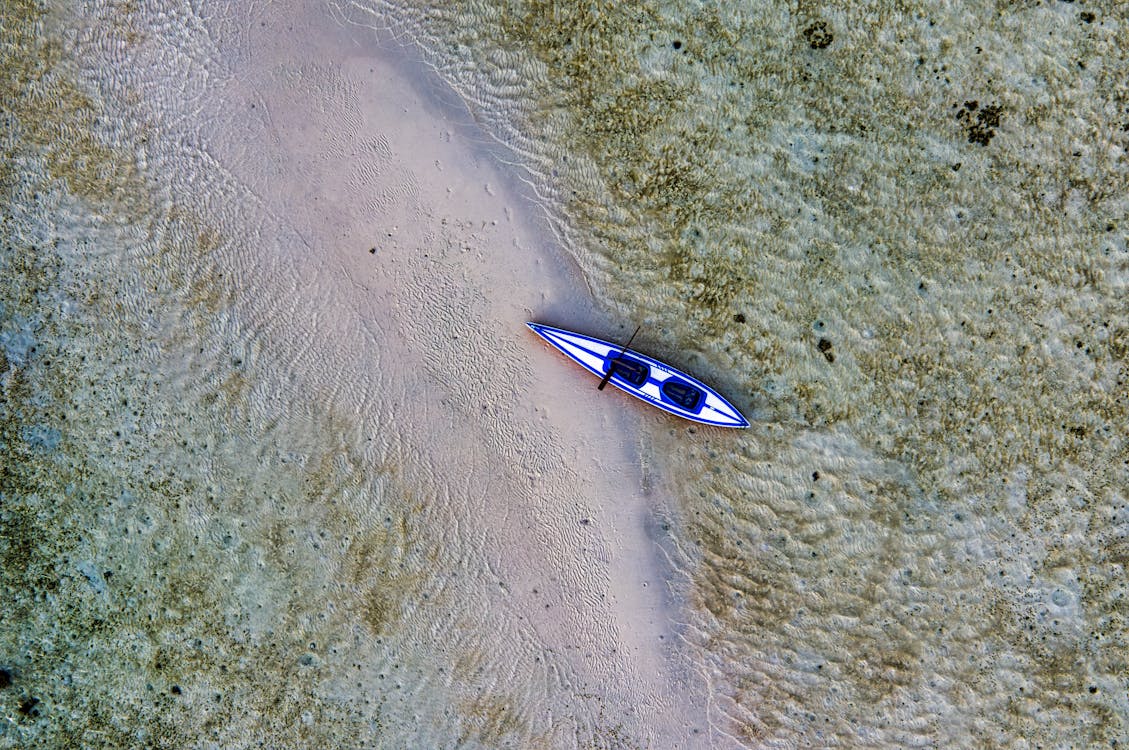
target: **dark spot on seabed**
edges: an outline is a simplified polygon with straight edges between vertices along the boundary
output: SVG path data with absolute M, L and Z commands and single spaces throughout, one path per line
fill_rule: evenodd
M 36 708 L 40 701 L 38 698 L 29 696 L 22 698 L 19 702 L 18 707 L 19 713 L 25 716 L 38 717 L 40 711 Z
M 820 20 L 815 22 L 809 26 L 803 31 L 803 35 L 812 49 L 823 49 L 828 47 L 833 41 L 833 35 L 829 29 L 825 21 Z
M 0 690 L 9 687 L 12 683 L 12 674 L 7 668 L 0 668 Z
M 828 362 L 834 362 L 835 357 L 832 351 L 832 344 L 827 338 L 820 338 L 817 344 L 818 350 L 824 355 Z
M 738 313 L 733 316 L 734 321 L 738 323 L 742 323 L 742 324 L 746 322 L 746 317 L 743 313 Z
M 999 103 L 995 103 L 981 107 L 977 100 L 964 101 L 963 107 L 959 108 L 956 118 L 964 127 L 970 143 L 986 146 L 995 135 L 995 129 L 1000 125 L 1003 109 Z

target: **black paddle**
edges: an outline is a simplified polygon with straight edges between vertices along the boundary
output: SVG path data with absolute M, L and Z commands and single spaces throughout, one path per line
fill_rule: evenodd
M 609 369 L 600 382 L 597 389 L 602 391 L 610 379 L 614 371 L 614 365 L 622 356 L 626 351 L 641 328 L 640 324 L 635 331 L 617 355 L 613 358 L 609 364 Z

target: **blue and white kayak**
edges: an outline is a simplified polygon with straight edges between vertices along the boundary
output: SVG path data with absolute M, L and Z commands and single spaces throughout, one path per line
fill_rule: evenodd
M 624 391 L 663 410 L 692 421 L 715 426 L 742 428 L 748 427 L 749 423 L 740 412 L 718 393 L 698 380 L 670 366 L 630 349 L 624 350 L 620 346 L 588 336 L 540 324 L 529 322 L 528 327 L 558 350 L 601 379 L 612 369 L 609 382 Z

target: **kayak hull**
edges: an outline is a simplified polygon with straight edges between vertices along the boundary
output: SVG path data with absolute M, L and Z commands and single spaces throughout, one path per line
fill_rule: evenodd
M 658 408 L 685 419 L 703 424 L 722 427 L 745 428 L 750 424 L 739 411 L 716 391 L 698 380 L 664 363 L 630 349 L 624 350 L 621 356 L 622 347 L 599 339 L 558 328 L 530 322 L 526 325 L 553 347 L 599 378 L 603 378 L 613 365 L 614 371 L 608 381 L 620 389 Z

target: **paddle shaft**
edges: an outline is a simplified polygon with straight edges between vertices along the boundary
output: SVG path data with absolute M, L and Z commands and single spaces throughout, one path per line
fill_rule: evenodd
M 636 329 L 628 341 L 616 356 L 611 361 L 607 372 L 602 379 L 598 386 L 598 390 L 603 390 L 610 379 L 614 371 L 614 363 L 619 360 L 626 351 L 641 328 L 641 324 Z

